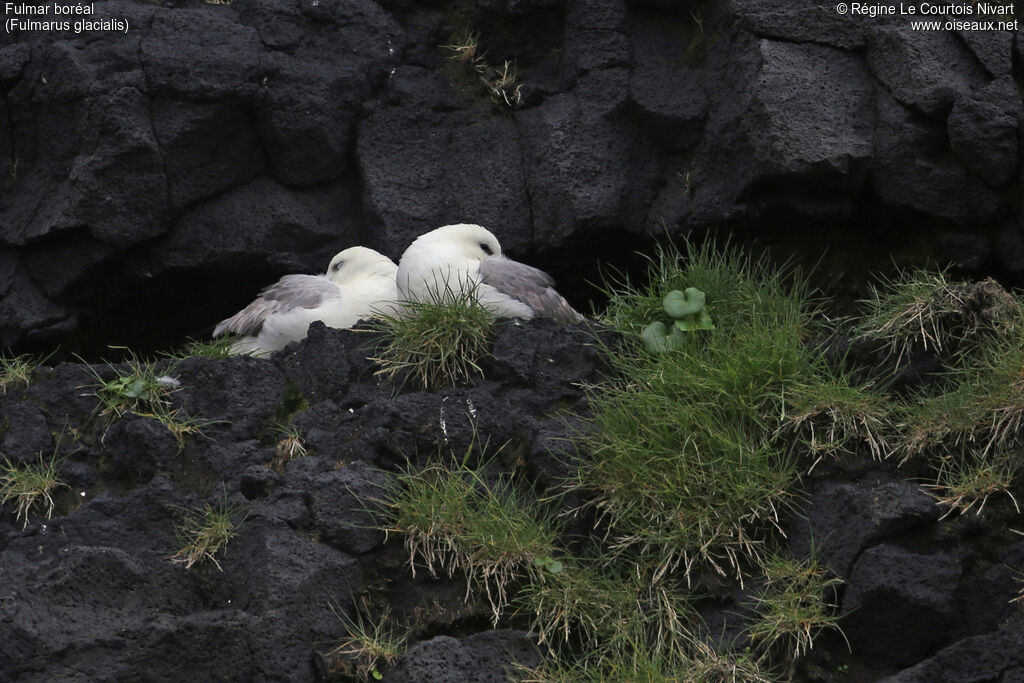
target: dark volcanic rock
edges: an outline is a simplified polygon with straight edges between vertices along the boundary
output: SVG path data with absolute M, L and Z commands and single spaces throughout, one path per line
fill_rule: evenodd
M 1013 126 L 1020 98 L 1010 84 L 1012 34 L 1004 31 L 911 31 L 906 17 L 858 17 L 803 1 L 738 0 L 695 8 L 661 0 L 569 3 L 483 0 L 457 10 L 438 2 L 168 2 L 161 5 L 113 0 L 97 4 L 97 17 L 127 21 L 129 32 L 22 32 L 0 50 L 0 116 L 10 127 L 0 144 L 0 345 L 64 348 L 94 354 L 112 341 L 155 349 L 204 331 L 249 301 L 259 289 L 287 272 L 317 272 L 341 248 L 363 242 L 396 258 L 416 235 L 444 223 L 477 222 L 493 228 L 511 255 L 539 255 L 558 280 L 591 277 L 597 267 L 565 260 L 566 255 L 620 259 L 631 249 L 593 239 L 596 233 L 631 236 L 718 228 L 777 232 L 807 217 L 859 239 L 866 221 L 929 226 L 916 238 L 929 245 L 948 223 L 989 232 L 1021 211 L 1020 194 L 1009 189 L 1018 167 Z M 522 96 L 513 106 L 491 100 L 486 81 L 507 62 Z M 448 45 L 469 33 L 478 39 L 476 62 L 450 62 Z M 957 255 L 964 263 L 991 263 L 988 252 Z
M 941 650 L 935 655 L 912 667 L 906 669 L 895 675 L 882 679 L 886 683 L 960 683 L 970 681 L 1024 681 L 1024 655 L 1019 644 L 1024 640 L 1024 618 L 1017 613 L 1009 622 L 994 632 L 966 638 Z
M 915 30 L 905 25 L 881 27 L 874 30 L 868 43 L 867 62 L 873 73 L 886 88 L 899 102 L 927 114 L 935 114 L 949 109 L 955 98 L 988 81 L 985 75 L 972 56 L 952 32 Z
M 316 526 L 324 542 L 350 553 L 357 554 L 364 553 L 383 543 L 383 533 L 375 527 L 375 518 L 368 510 L 369 501 L 381 498 L 387 478 L 383 471 L 370 468 L 364 463 L 357 461 L 324 475 L 318 476 L 310 483 L 311 495 L 310 505 Z
M 261 429 L 269 427 L 277 414 L 287 409 L 288 388 L 285 377 L 274 364 L 248 357 L 236 357 L 226 360 L 202 358 L 188 358 L 175 367 L 175 374 L 180 380 L 182 387 L 176 398 L 189 408 L 190 414 L 211 422 L 204 430 L 210 432 L 227 431 L 237 438 L 253 438 Z
M 793 540 L 791 548 L 800 555 L 807 555 L 813 551 L 821 562 L 841 576 L 849 576 L 855 562 L 863 551 L 873 545 L 921 529 L 937 520 L 941 513 L 933 498 L 927 495 L 919 485 L 909 482 L 893 482 L 876 486 L 825 481 L 814 484 L 808 492 L 808 501 L 790 524 Z
M 943 126 L 928 123 L 881 90 L 877 95 L 878 125 L 875 136 L 875 155 L 873 159 L 875 190 L 884 201 L 907 206 L 959 224 L 970 225 L 989 223 L 999 209 L 999 194 L 966 172 L 947 148 L 947 133 Z M 963 196 L 964 188 L 970 188 L 968 195 Z
M 498 630 L 478 634 L 462 639 L 445 636 L 440 636 L 421 642 L 409 649 L 401 664 L 388 674 L 388 678 L 396 681 L 412 683 L 442 683 L 453 680 L 481 683 L 496 683 L 508 680 L 508 669 L 513 662 L 527 666 L 536 666 L 540 660 L 537 649 L 522 631 Z
M 905 665 L 919 660 L 946 642 L 958 616 L 956 589 L 962 570 L 960 557 L 946 553 L 918 554 L 896 546 L 883 544 L 864 551 L 857 560 L 851 572 L 843 606 L 846 615 L 843 620 L 843 630 L 857 655 L 866 658 L 876 666 L 888 664 Z
M 378 246 L 397 259 L 415 237 L 443 224 L 465 222 L 482 224 L 494 230 L 506 251 L 514 251 L 529 235 L 530 204 L 524 187 L 525 174 L 520 132 L 513 121 L 467 99 L 442 75 L 417 66 L 402 66 L 392 74 L 380 102 L 360 126 L 357 141 L 357 152 L 364 184 L 363 196 L 367 210 L 377 223 Z M 480 148 L 489 148 L 490 154 L 475 154 Z
M 1018 130 L 1024 110 L 1017 87 L 1011 77 L 1006 76 L 970 95 L 958 97 L 948 120 L 951 147 L 966 167 L 990 185 L 995 186 L 1001 185 L 1015 174 L 1018 163 Z

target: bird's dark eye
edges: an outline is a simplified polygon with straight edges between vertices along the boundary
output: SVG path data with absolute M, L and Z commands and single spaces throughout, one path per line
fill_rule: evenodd
M 344 261 L 340 261 L 333 265 L 333 270 L 337 272 L 337 271 L 341 271 L 340 270 L 344 264 Z
M 488 255 L 493 255 L 494 253 L 490 245 L 486 242 L 481 242 L 479 245 L 484 252 Z

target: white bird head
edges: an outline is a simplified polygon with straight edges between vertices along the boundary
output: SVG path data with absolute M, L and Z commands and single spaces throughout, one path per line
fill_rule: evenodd
M 473 224 L 455 224 L 441 227 L 418 237 L 414 244 L 421 244 L 422 248 L 431 249 L 442 248 L 451 252 L 455 252 L 463 258 L 469 260 L 480 261 L 488 257 L 502 254 L 501 247 L 495 235 L 482 226 Z
M 360 278 L 376 276 L 389 277 L 394 277 L 398 267 L 392 260 L 376 251 L 365 247 L 355 246 L 344 250 L 335 255 L 328 267 L 326 275 L 329 279 L 338 284 Z

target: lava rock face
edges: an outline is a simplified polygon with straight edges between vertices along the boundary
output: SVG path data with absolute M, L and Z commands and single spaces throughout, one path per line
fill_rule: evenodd
M 0 606 L 0 680 L 125 680 L 143 673 L 148 680 L 318 680 L 328 652 L 346 633 L 335 609 L 351 614 L 361 589 L 390 576 L 393 609 L 406 617 L 415 612 L 429 636 L 412 646 L 395 680 L 501 680 L 511 659 L 531 666 L 539 662 L 536 647 L 520 631 L 486 631 L 460 640 L 445 633 L 457 619 L 481 619 L 487 608 L 464 603 L 465 587 L 454 580 L 413 579 L 398 543 L 385 544 L 373 512 L 392 472 L 426 460 L 444 448 L 463 453 L 478 439 L 489 439 L 528 459 L 542 439 L 569 437 L 571 426 L 555 414 L 586 408 L 580 382 L 596 382 L 602 366 L 588 329 L 542 321 L 500 324 L 489 379 L 439 392 L 402 391 L 377 379 L 367 359 L 367 330 L 339 331 L 314 323 L 306 340 L 267 360 L 246 358 L 165 360 L 159 370 L 182 384 L 173 395 L 174 408 L 199 420 L 203 434 L 186 434 L 181 444 L 157 418 L 104 414 L 94 391 L 126 366 L 65 364 L 37 370 L 31 386 L 1 394 L 0 447 L 16 463 L 58 452 L 64 456 L 54 518 L 32 512 L 25 527 L 5 505 L 0 516 L 0 578 L 5 590 Z M 187 507 L 235 506 L 239 532 L 218 559 L 222 572 L 209 561 L 190 568 L 170 560 L 183 543 L 175 534 Z M 278 425 L 289 420 L 305 438 L 306 456 L 287 457 Z M 545 465 L 540 461 L 518 465 L 536 471 Z
M 504 445 L 494 466 L 516 469 L 541 489 L 557 488 L 572 465 L 572 437 L 586 429 L 587 397 L 581 386 L 600 380 L 607 371 L 598 348 L 614 348 L 615 340 L 606 331 L 539 320 L 498 324 L 484 376 L 465 386 L 427 392 L 381 382 L 367 356 L 374 347 L 372 332 L 312 325 L 307 338 L 270 358 L 162 360 L 159 371 L 180 382 L 171 407 L 197 420 L 203 431 L 177 437 L 153 417 L 104 413 L 94 392 L 125 366 L 64 363 L 35 371 L 32 384 L 1 395 L 0 448 L 12 461 L 29 461 L 56 452 L 64 457 L 53 518 L 33 509 L 24 525 L 6 504 L 0 512 L 0 681 L 125 680 L 145 672 L 146 680 L 326 680 L 346 671 L 333 649 L 347 632 L 336 611 L 350 616 L 371 604 L 416 627 L 406 654 L 386 675 L 398 681 L 502 681 L 511 663 L 534 668 L 541 653 L 522 630 L 490 630 L 487 602 L 467 601 L 464 579 L 411 575 L 400 539 L 386 540 L 375 511 L 392 475 L 449 450 L 464 458 L 474 444 Z M 984 679 L 1012 680 L 1020 671 L 1020 608 L 1010 602 L 1020 591 L 1016 568 L 1024 561 L 1024 541 L 1006 531 L 1015 512 L 1008 496 L 993 496 L 982 515 L 941 518 L 941 510 L 909 472 L 868 459 L 842 465 L 823 462 L 807 480 L 797 506 L 783 522 L 789 550 L 799 557 L 812 556 L 846 581 L 837 596 L 845 638 L 822 638 L 796 671 L 796 681 L 834 680 L 820 673 L 845 668 L 867 680 L 964 681 L 963 672 L 984 671 Z M 240 529 L 217 560 L 188 567 L 171 559 L 183 544 L 177 533 L 186 508 L 233 506 Z M 703 612 L 716 633 L 734 633 L 749 591 L 713 597 Z M 292 452 L 281 424 L 289 424 L 301 435 L 304 452 Z
M 585 308 L 601 263 L 620 264 L 653 237 L 717 228 L 773 243 L 782 251 L 817 257 L 823 247 L 850 242 L 869 244 L 872 257 L 845 248 L 830 256 L 850 278 L 911 250 L 972 270 L 998 270 L 1009 285 L 1024 280 L 1019 153 L 1022 101 L 1013 78 L 1014 34 L 1006 31 L 913 31 L 907 17 L 838 15 L 835 8 L 802 0 L 732 0 L 696 9 L 662 0 L 416 2 L 375 0 L 219 3 L 185 0 L 147 3 L 112 0 L 95 4 L 95 19 L 124 21 L 128 32 L 13 31 L 0 51 L 0 290 L 0 346 L 96 353 L 112 342 L 150 350 L 205 333 L 285 272 L 321 272 L 334 252 L 361 243 L 397 258 L 415 236 L 445 223 L 478 222 L 493 229 L 509 253 L 550 269 L 577 308 Z M 450 46 L 475 35 L 477 49 L 460 62 Z

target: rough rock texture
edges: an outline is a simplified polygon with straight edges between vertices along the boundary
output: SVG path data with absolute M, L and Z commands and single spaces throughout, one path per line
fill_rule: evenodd
M 380 614 L 386 606 L 396 619 L 415 625 L 407 653 L 385 676 L 396 681 L 505 681 L 512 662 L 535 667 L 540 652 L 514 619 L 505 629 L 490 630 L 486 603 L 466 602 L 465 581 L 410 574 L 400 541 L 386 542 L 372 513 L 391 472 L 424 462 L 443 448 L 463 455 L 471 443 L 506 444 L 498 466 L 519 470 L 541 490 L 553 487 L 568 473 L 571 439 L 588 407 L 581 383 L 597 381 L 603 370 L 591 330 L 542 320 L 499 325 L 485 376 L 467 386 L 424 392 L 381 385 L 367 356 L 374 339 L 366 330 L 340 331 L 313 324 L 306 339 L 268 360 L 191 358 L 160 368 L 183 384 L 173 396 L 174 406 L 203 421 L 203 435 L 186 435 L 182 445 L 154 418 L 130 415 L 111 421 L 100 414 L 94 388 L 124 366 L 62 364 L 37 370 L 31 386 L 0 395 L 0 453 L 19 462 L 56 452 L 64 455 L 55 514 L 48 520 L 35 508 L 24 527 L 6 504 L 0 514 L 0 680 L 25 681 L 191 680 L 288 681 L 335 680 L 348 669 L 332 650 L 346 632 L 335 612 Z M 1019 594 L 1024 541 L 1011 532 L 1016 513 L 1008 496 L 996 495 L 982 514 L 940 519 L 941 510 L 909 471 L 868 459 L 843 464 L 823 462 L 807 480 L 797 508 L 783 522 L 791 553 L 814 556 L 846 581 L 837 596 L 845 638 L 823 637 L 794 674 L 797 681 L 841 681 L 823 672 L 846 670 L 854 680 L 932 681 L 1015 680 L 1020 673 L 1021 608 L 1009 601 Z M 222 571 L 207 561 L 190 569 L 169 559 L 182 544 L 174 533 L 185 508 L 224 502 L 245 510 L 246 519 L 219 559 Z M 716 638 L 735 636 L 752 586 L 711 596 L 700 609 Z M 287 421 L 301 434 L 308 453 L 287 459 L 278 426 Z
M 268 360 L 191 358 L 162 368 L 183 385 L 174 395 L 175 406 L 204 421 L 203 436 L 187 436 L 182 448 L 164 425 L 154 419 L 129 414 L 111 422 L 100 414 L 94 388 L 124 366 L 63 364 L 39 370 L 31 387 L 1 395 L 0 453 L 18 462 L 59 451 L 65 454 L 55 516 L 49 521 L 34 510 L 25 529 L 6 505 L 0 515 L 0 681 L 128 680 L 143 674 L 147 680 L 309 681 L 318 679 L 318 661 L 345 633 L 332 605 L 351 614 L 353 597 L 385 576 L 395 575 L 391 605 L 398 614 L 416 613 L 429 637 L 411 647 L 394 680 L 504 680 L 509 661 L 537 664 L 537 650 L 521 631 L 486 631 L 460 640 L 445 634 L 454 624 L 483 615 L 479 607 L 463 604 L 464 588 L 453 581 L 412 581 L 397 543 L 386 545 L 370 511 L 390 471 L 438 452 L 441 447 L 466 450 L 477 432 L 529 460 L 542 440 L 568 436 L 570 426 L 555 416 L 560 410 L 585 408 L 579 382 L 596 381 L 599 365 L 588 330 L 541 322 L 500 325 L 487 381 L 434 393 L 402 392 L 376 380 L 366 359 L 366 332 L 337 331 L 314 323 L 307 340 Z M 190 570 L 168 559 L 182 545 L 174 535 L 184 508 L 223 501 L 247 508 L 247 517 L 220 560 L 223 572 L 207 562 Z M 275 425 L 290 418 L 305 438 L 308 456 L 281 460 Z M 545 466 L 541 459 L 518 465 L 535 471 Z
M 188 0 L 149 3 L 109 0 L 95 3 L 96 18 L 124 21 L 128 31 L 12 31 L 0 51 L 0 346 L 96 353 L 113 342 L 155 349 L 204 334 L 283 272 L 320 272 L 334 252 L 360 242 L 397 258 L 413 237 L 443 223 L 473 221 L 492 227 L 510 254 L 550 269 L 575 306 L 586 308 L 600 264 L 633 268 L 632 250 L 664 234 L 726 229 L 814 260 L 829 245 L 828 266 L 858 287 L 866 266 L 902 262 L 910 251 L 973 270 L 997 269 L 1010 285 L 1024 280 L 1018 224 L 1021 211 L 1018 144 L 1021 104 L 1012 69 L 1021 42 L 1008 30 L 911 30 L 912 17 L 840 15 L 833 6 L 801 0 L 738 0 L 698 4 L 648 0 L 379 0 L 216 3 Z M 451 60 L 450 46 L 469 34 L 477 37 L 477 67 Z M 504 97 L 488 91 L 499 70 L 516 75 Z
M 329 675 L 335 662 L 325 654 L 343 630 L 330 604 L 352 614 L 352 596 L 370 586 L 404 615 L 418 613 L 423 627 L 398 671 L 406 680 L 499 679 L 509 656 L 528 664 L 536 654 L 518 631 L 485 632 L 485 609 L 465 602 L 462 583 L 408 577 L 402 552 L 371 528 L 362 501 L 389 471 L 448 447 L 466 447 L 476 430 L 503 444 L 540 488 L 564 476 L 563 437 L 577 427 L 559 415 L 587 407 L 579 382 L 595 376 L 597 361 L 584 333 L 538 322 L 500 327 L 484 381 L 440 392 L 398 392 L 379 384 L 367 359 L 367 335 L 311 327 L 309 338 L 270 361 L 189 359 L 165 370 L 183 383 L 174 402 L 202 420 L 204 435 L 179 442 L 151 417 L 127 416 L 106 426 L 87 387 L 112 376 L 115 367 L 68 362 L 73 351 L 95 359 L 112 343 L 153 351 L 201 336 L 285 272 L 319 272 L 340 249 L 362 243 L 396 258 L 415 235 L 444 223 L 474 221 L 494 229 L 509 254 L 552 271 L 574 306 L 586 310 L 602 266 L 634 268 L 633 251 L 657 237 L 720 230 L 816 261 L 855 297 L 865 269 L 930 259 L 1024 284 L 1020 72 L 1024 51 L 1020 31 L 912 31 L 906 17 L 838 15 L 833 5 L 805 0 L 571 0 L 237 0 L 96 1 L 96 19 L 123 20 L 128 32 L 13 30 L 0 43 L 0 349 L 61 351 L 27 389 L 0 396 L 0 454 L 21 462 L 58 449 L 67 455 L 55 518 L 22 526 L 6 506 L 0 516 L 0 681 L 189 680 L 312 680 Z M 808 478 L 805 503 L 785 524 L 793 551 L 815 554 L 848 582 L 839 597 L 854 651 L 827 639 L 798 674 L 814 681 L 844 665 L 860 681 L 1019 680 L 1023 675 L 1017 578 L 1024 556 L 1019 538 L 997 532 L 1011 502 L 993 499 L 983 517 L 945 520 L 916 482 L 887 466 Z M 170 563 L 180 506 L 215 504 L 224 497 L 250 512 L 217 571 Z M 277 424 L 291 418 L 312 454 L 284 463 L 277 452 Z M 506 66 L 518 74 L 506 104 L 480 79 Z M 480 69 L 450 60 L 449 45 L 476 34 Z M 727 596 L 715 613 L 729 615 L 737 598 Z

